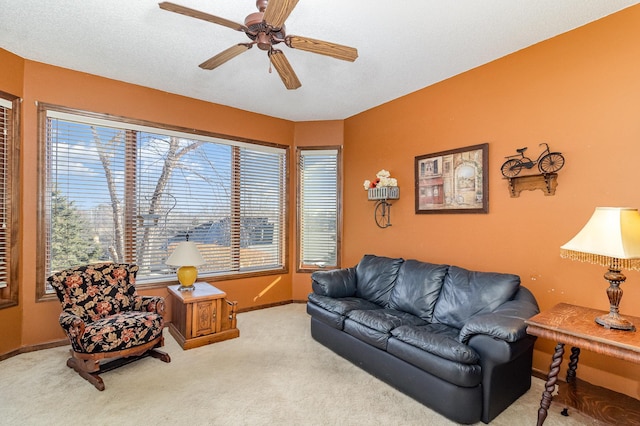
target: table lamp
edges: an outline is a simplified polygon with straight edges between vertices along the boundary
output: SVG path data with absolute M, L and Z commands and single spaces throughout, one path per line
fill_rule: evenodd
M 196 267 L 206 263 L 194 242 L 189 241 L 185 241 L 179 243 L 173 252 L 166 261 L 166 264 L 170 266 L 178 266 L 177 275 L 180 286 L 180 291 L 187 291 L 195 289 L 193 285 L 197 278 L 197 269 Z
M 608 328 L 631 331 L 636 329 L 633 324 L 619 315 L 619 306 L 623 292 L 620 286 L 626 279 L 621 269 L 640 270 L 640 214 L 637 209 L 627 208 L 597 207 L 588 222 L 576 236 L 561 247 L 561 257 L 595 264 L 608 267 L 608 271 L 603 275 L 610 285 L 606 292 L 608 296 L 610 306 L 609 313 L 595 318 L 596 323 Z

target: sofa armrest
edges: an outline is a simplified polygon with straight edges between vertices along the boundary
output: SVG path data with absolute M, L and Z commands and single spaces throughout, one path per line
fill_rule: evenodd
M 84 333 L 86 325 L 83 319 L 78 316 L 70 312 L 62 311 L 59 317 L 59 323 L 68 337 L 73 348 L 77 351 L 81 351 L 82 347 L 80 338 Z
M 316 271 L 311 274 L 313 292 L 319 295 L 335 298 L 351 297 L 355 295 L 356 291 L 356 273 L 355 268 L 345 268 L 343 269 L 338 269 L 322 271 Z
M 459 335 L 458 340 L 463 343 L 468 343 L 470 338 L 474 335 L 479 334 L 484 334 L 502 340 L 509 342 L 514 342 L 523 338 L 527 335 L 525 320 L 539 313 L 539 309 L 534 298 L 533 302 L 527 298 L 519 298 L 506 302 L 491 313 L 479 315 L 471 318 L 462 328 Z
M 134 298 L 133 310 L 137 311 L 148 312 L 153 312 L 163 316 L 165 312 L 165 301 L 163 297 L 159 296 L 141 296 L 139 295 Z

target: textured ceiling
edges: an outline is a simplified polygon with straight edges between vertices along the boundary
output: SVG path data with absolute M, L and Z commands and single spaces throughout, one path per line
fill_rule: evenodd
M 359 58 L 353 63 L 282 46 L 303 87 L 292 91 L 286 90 L 274 69 L 271 73 L 267 54 L 255 47 L 212 71 L 201 70 L 197 65 L 234 44 L 249 41 L 243 33 L 222 26 L 162 10 L 151 0 L 0 0 L 0 47 L 25 58 L 246 110 L 295 121 L 343 119 L 580 26 L 640 2 L 623 0 L 407 0 L 398 1 L 366 0 L 301 0 L 286 21 L 287 33 L 333 42 L 358 48 Z M 242 23 L 247 15 L 257 11 L 254 0 L 171 0 L 175 3 Z

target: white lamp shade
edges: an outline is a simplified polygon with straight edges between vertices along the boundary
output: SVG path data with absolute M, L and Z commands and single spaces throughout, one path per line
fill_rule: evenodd
M 178 244 L 178 245 L 166 261 L 166 264 L 172 266 L 199 266 L 205 264 L 206 262 L 199 251 L 195 243 L 191 241 L 185 241 Z
M 591 218 L 575 237 L 561 247 L 561 256 L 603 265 L 608 265 L 612 259 L 640 259 L 640 214 L 637 209 L 629 208 L 597 207 Z M 625 269 L 637 269 L 637 262 L 625 262 Z M 584 256 L 577 253 L 583 253 L 588 255 Z

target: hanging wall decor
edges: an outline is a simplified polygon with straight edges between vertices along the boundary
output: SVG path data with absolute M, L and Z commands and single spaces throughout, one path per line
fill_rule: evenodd
M 391 209 L 391 204 L 387 200 L 398 200 L 400 194 L 398 185 L 396 179 L 391 177 L 389 171 L 382 169 L 376 174 L 376 178 L 373 181 L 365 180 L 363 185 L 364 189 L 368 191 L 368 200 L 376 202 L 374 209 L 374 218 L 378 227 L 385 228 L 391 226 L 391 221 L 390 217 Z
M 451 150 L 445 151 L 415 157 L 415 214 L 444 213 L 488 213 L 488 143 Z
M 539 189 L 543 191 L 546 196 L 555 194 L 555 190 L 557 186 L 557 172 L 564 166 L 565 160 L 563 155 L 559 152 L 555 152 L 551 151 L 547 143 L 542 143 L 538 145 L 544 148 L 535 161 L 525 155 L 527 147 L 516 149 L 517 154 L 505 157 L 506 161 L 502 164 L 501 169 L 502 174 L 508 181 L 511 198 L 519 196 L 521 191 Z M 527 174 L 521 175 L 521 171 L 532 170 L 537 165 L 538 174 Z

